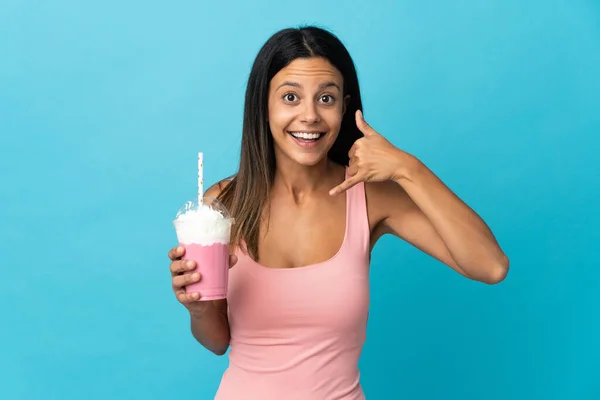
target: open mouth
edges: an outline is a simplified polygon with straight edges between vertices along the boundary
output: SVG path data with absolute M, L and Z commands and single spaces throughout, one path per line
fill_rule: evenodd
M 308 145 L 317 143 L 321 139 L 325 136 L 326 132 L 308 132 L 292 131 L 288 131 L 288 134 L 292 136 L 298 144 Z

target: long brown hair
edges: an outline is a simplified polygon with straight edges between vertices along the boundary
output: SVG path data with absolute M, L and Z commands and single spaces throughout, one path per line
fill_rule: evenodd
M 363 136 L 354 123 L 355 114 L 362 106 L 357 74 L 353 61 L 346 48 L 335 35 L 321 28 L 309 26 L 300 28 L 288 28 L 275 33 L 262 47 L 255 60 L 248 81 L 245 98 L 240 164 L 237 173 L 219 196 L 219 200 L 228 208 L 235 220 L 235 224 L 232 228 L 231 242 L 233 246 L 241 246 L 253 259 L 258 260 L 259 227 L 262 217 L 268 214 L 269 196 L 274 179 L 276 166 L 273 141 L 268 122 L 268 105 L 269 85 L 272 78 L 282 69 L 298 58 L 323 57 L 338 69 L 344 78 L 344 95 L 351 95 L 342 121 L 339 135 L 328 154 L 331 160 L 341 165 L 348 165 L 348 153 L 354 141 Z

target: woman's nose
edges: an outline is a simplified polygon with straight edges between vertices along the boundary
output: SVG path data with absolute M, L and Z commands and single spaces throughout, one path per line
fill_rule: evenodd
M 302 122 L 309 124 L 313 124 L 318 122 L 320 121 L 320 117 L 315 103 L 313 102 L 306 102 L 305 109 L 304 107 L 302 118 Z

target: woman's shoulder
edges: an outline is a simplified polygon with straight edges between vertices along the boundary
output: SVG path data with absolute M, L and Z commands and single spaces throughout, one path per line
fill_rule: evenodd
M 234 179 L 235 175 L 228 177 L 217 182 L 208 188 L 205 192 L 204 196 L 207 196 L 217 198 L 221 193 L 231 182 Z

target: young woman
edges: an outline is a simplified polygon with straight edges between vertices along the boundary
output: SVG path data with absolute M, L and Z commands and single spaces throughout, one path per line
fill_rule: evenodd
M 438 179 L 420 160 L 391 144 L 364 120 L 356 69 L 343 43 L 327 31 L 313 27 L 280 30 L 267 41 L 255 60 L 248 83 L 245 101 L 240 167 L 236 175 L 211 187 L 206 194 L 221 199 L 237 220 L 232 232 L 232 249 L 228 300 L 203 302 L 200 295 L 185 292 L 185 286 L 203 278 L 193 271 L 195 262 L 181 260 L 184 250 L 178 246 L 170 251 L 173 291 L 190 313 L 193 336 L 208 349 L 222 356 L 230 346 L 230 364 L 222 379 L 216 398 L 221 400 L 364 399 L 359 380 L 358 360 L 364 343 L 369 303 L 369 276 L 370 250 L 382 235 L 391 234 L 405 240 L 466 277 L 492 285 L 505 279 L 510 264 L 485 222 Z

